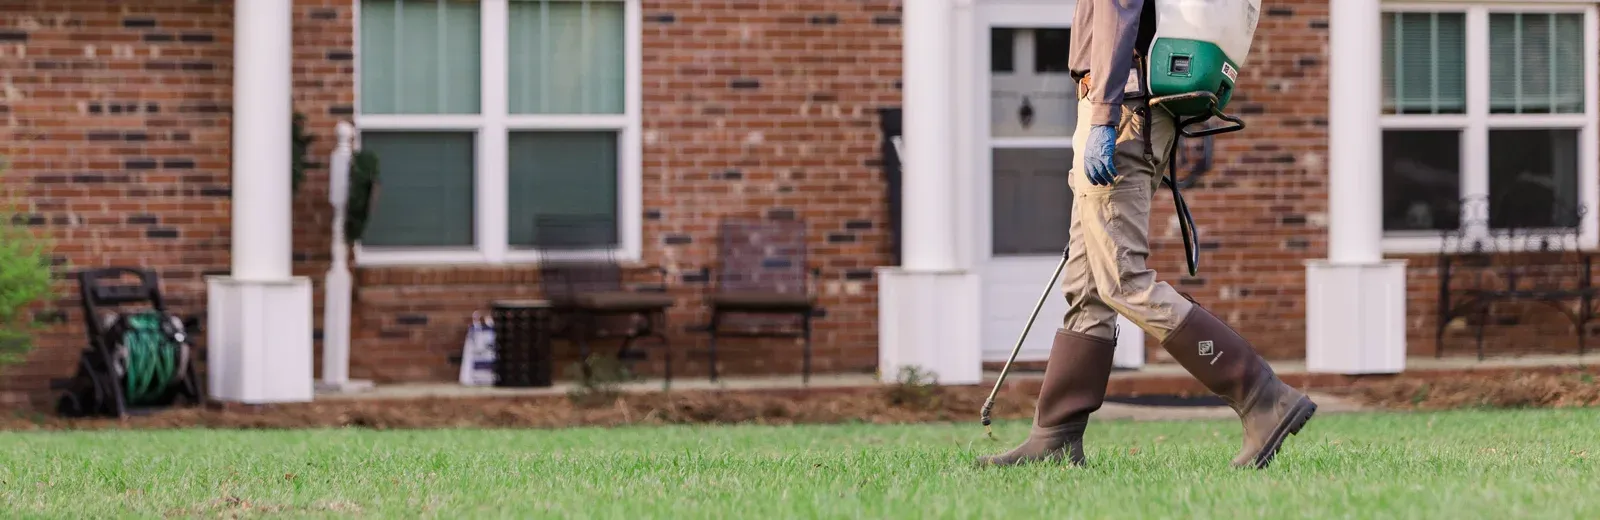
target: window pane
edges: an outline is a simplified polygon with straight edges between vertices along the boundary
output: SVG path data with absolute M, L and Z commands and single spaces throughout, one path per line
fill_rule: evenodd
M 509 75 L 510 111 L 519 114 L 621 114 L 624 108 L 625 65 L 624 3 L 619 1 L 595 0 L 571 1 L 547 0 L 513 0 L 509 8 L 510 68 Z
M 1465 13 L 1387 13 L 1383 19 L 1383 88 L 1385 113 L 1428 113 L 1432 114 L 1465 113 Z
M 1446 230 L 1460 228 L 1461 163 L 1460 132 L 1451 130 L 1392 131 L 1384 131 L 1383 144 L 1383 226 L 1386 231 Z
M 1012 67 L 993 67 L 989 83 L 991 136 L 1015 138 L 1071 138 L 1076 127 L 1077 93 L 1070 76 L 1065 72 L 1055 72 L 1065 66 L 1068 35 L 1066 30 L 1025 29 L 1006 29 L 1007 42 L 1015 38 L 1014 53 L 1005 53 L 1003 58 L 1011 61 Z M 1002 59 L 997 53 L 994 59 Z
M 1070 46 L 1070 29 L 1039 29 L 1034 31 L 1035 41 L 1035 72 L 1044 73 L 1070 73 L 1069 66 L 1068 53 Z
M 380 185 L 369 224 L 362 241 L 366 246 L 469 246 L 474 244 L 474 134 L 465 132 L 362 132 L 362 149 L 372 151 L 378 156 L 380 167 Z
M 1067 148 L 1050 149 L 997 149 L 992 152 L 993 170 L 992 245 L 993 255 L 1060 254 L 1069 237 L 1072 198 L 1067 176 L 1072 163 L 1072 150 Z
M 1518 227 L 1568 227 L 1577 225 L 1579 140 L 1579 130 L 1494 130 L 1489 132 L 1490 180 L 1490 225 L 1495 228 Z
M 990 29 L 991 46 L 990 51 L 991 73 L 1013 73 L 1015 68 L 1015 47 L 1016 29 L 995 27 Z
M 1583 14 L 1515 13 L 1490 14 L 1490 112 L 1495 113 L 1581 113 L 1584 109 L 1584 59 Z
M 598 131 L 594 132 L 514 132 L 509 137 L 509 243 L 513 246 L 533 246 L 535 237 L 536 217 L 550 215 L 595 217 L 610 220 L 616 229 L 618 200 L 618 133 Z M 598 237 L 593 245 L 597 247 L 618 245 L 618 237 L 614 234 Z
M 360 61 L 361 111 L 368 114 L 470 114 L 479 112 L 480 84 L 480 9 L 477 0 L 363 0 L 360 9 Z

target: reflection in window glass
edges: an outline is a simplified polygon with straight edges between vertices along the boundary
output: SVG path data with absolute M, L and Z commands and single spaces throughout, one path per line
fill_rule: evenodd
M 1416 231 L 1457 229 L 1460 225 L 1461 171 L 1460 131 L 1451 130 L 1390 130 L 1383 133 L 1383 226 L 1386 231 Z

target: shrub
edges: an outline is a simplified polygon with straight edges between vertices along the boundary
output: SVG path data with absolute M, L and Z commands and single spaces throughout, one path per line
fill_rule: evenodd
M 47 240 L 38 237 L 27 228 L 23 217 L 15 212 L 7 199 L 0 198 L 0 365 L 15 363 L 23 359 L 32 348 L 33 321 L 26 318 L 29 306 L 42 299 L 52 291 Z M 4 165 L 0 163 L 0 176 L 4 173 Z

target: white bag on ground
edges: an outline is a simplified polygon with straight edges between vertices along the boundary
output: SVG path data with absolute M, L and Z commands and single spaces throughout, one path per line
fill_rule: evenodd
M 495 334 L 492 319 L 483 317 L 475 311 L 465 337 L 459 378 L 462 385 L 471 386 L 491 386 L 497 381 L 494 373 L 495 351 Z

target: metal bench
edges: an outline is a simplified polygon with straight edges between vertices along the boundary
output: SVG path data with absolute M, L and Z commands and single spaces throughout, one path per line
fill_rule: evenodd
M 1492 202 L 1486 196 L 1462 200 L 1461 224 L 1457 229 L 1445 231 L 1438 261 L 1439 286 L 1437 327 L 1435 332 L 1436 358 L 1444 355 L 1444 332 L 1454 320 L 1463 319 L 1475 324 L 1478 360 L 1484 359 L 1484 332 L 1496 303 L 1517 301 L 1539 303 L 1566 317 L 1577 330 L 1579 355 L 1586 354 L 1586 327 L 1593 314 L 1593 301 L 1597 293 L 1591 282 L 1592 254 L 1581 249 L 1579 242 L 1579 224 L 1585 208 L 1550 207 L 1549 227 L 1519 227 L 1502 215 L 1529 209 L 1512 207 L 1512 197 L 1503 197 Z M 1491 207 L 1502 216 L 1499 221 L 1490 221 Z

